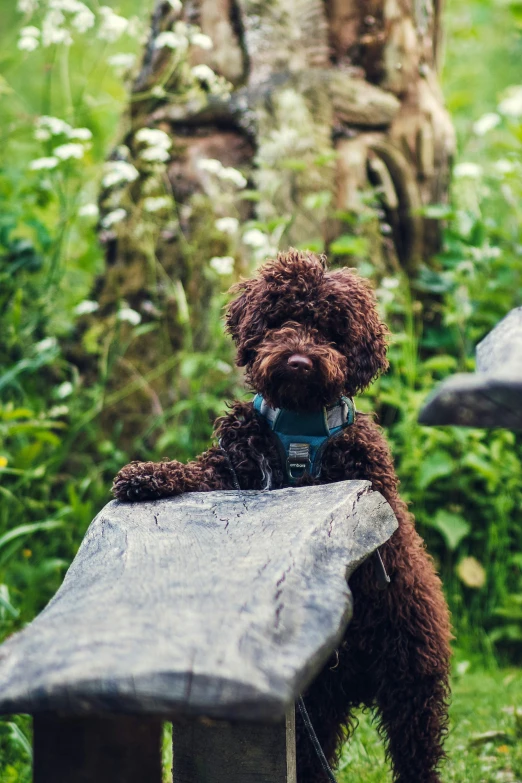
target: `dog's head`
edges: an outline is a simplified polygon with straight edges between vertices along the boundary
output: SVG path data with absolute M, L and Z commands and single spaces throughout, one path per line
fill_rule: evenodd
M 367 387 L 374 378 L 387 369 L 386 348 L 387 329 L 378 317 L 373 293 L 368 283 L 349 268 L 327 272 L 325 259 L 308 252 L 292 250 L 265 264 L 255 277 L 235 286 L 232 290 L 239 295 L 229 306 L 226 316 L 227 328 L 237 346 L 237 364 L 247 368 L 247 379 L 253 389 L 261 394 L 271 406 L 300 410 L 311 410 L 334 403 L 343 393 L 352 396 Z

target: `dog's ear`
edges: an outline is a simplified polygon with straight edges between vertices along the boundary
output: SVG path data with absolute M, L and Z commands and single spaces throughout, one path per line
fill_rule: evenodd
M 246 366 L 254 357 L 255 347 L 261 339 L 266 329 L 266 323 L 263 313 L 263 309 L 255 305 L 258 297 L 260 282 L 257 277 L 237 284 L 230 289 L 230 293 L 239 294 L 236 298 L 231 301 L 226 310 L 225 315 L 226 330 L 232 337 L 237 347 L 237 366 Z
M 240 294 L 227 305 L 225 312 L 225 320 L 226 330 L 232 337 L 237 344 L 239 337 L 242 320 L 244 320 L 248 295 L 248 289 L 250 286 L 251 281 L 243 281 L 232 286 L 229 291 L 230 294 Z
M 369 282 L 362 278 L 353 270 L 345 268 L 329 273 L 327 277 L 330 295 L 335 303 L 335 314 L 331 326 L 338 337 L 339 346 L 348 361 L 347 393 L 351 395 L 361 392 L 375 379 L 390 366 L 386 357 L 388 330 L 378 315 L 374 293 Z

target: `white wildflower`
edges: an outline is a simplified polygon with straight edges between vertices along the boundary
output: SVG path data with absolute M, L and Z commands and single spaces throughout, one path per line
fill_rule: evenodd
M 232 372 L 233 368 L 231 365 L 221 360 L 217 360 L 214 365 L 217 370 L 226 375 L 230 374 Z
M 90 218 L 97 218 L 99 215 L 99 209 L 96 203 L 89 203 L 84 205 L 79 209 L 78 213 L 79 217 Z
M 168 0 L 169 3 L 173 10 L 178 13 L 182 10 L 182 4 L 181 0 Z
M 197 80 L 208 82 L 206 83 L 211 83 L 215 81 L 217 77 L 216 73 L 206 64 L 200 64 L 192 67 L 192 73 Z
M 72 25 L 79 33 L 83 34 L 93 27 L 95 23 L 95 15 L 84 3 L 78 3 L 76 7 L 76 12 L 72 20 Z
M 123 161 L 109 161 L 105 164 L 104 169 L 105 173 L 102 179 L 102 185 L 108 188 L 116 185 L 135 181 L 139 176 L 138 170 L 130 163 Z
M 46 115 L 44 115 L 38 118 L 37 123 L 37 128 L 47 130 L 52 135 L 61 135 L 59 134 L 69 135 L 72 130 L 71 126 L 63 120 L 58 118 Z
M 376 295 L 378 300 L 380 304 L 385 306 L 391 304 L 394 300 L 394 296 L 393 292 L 383 287 L 376 288 Z
M 144 149 L 139 153 L 139 157 L 144 160 L 148 162 L 166 162 L 170 157 L 168 150 L 163 147 L 159 146 L 153 147 L 148 147 Z
M 134 16 L 130 18 L 129 17 L 126 33 L 130 37 L 138 39 L 143 43 L 145 43 L 147 37 L 148 29 L 144 24 L 144 23 L 138 16 Z
M 165 89 L 162 85 L 158 84 L 156 84 L 151 90 L 151 94 L 152 96 L 157 98 L 161 98 L 166 97 L 167 93 Z
M 212 257 L 209 263 L 212 269 L 221 275 L 227 275 L 231 274 L 234 268 L 234 258 L 231 256 L 225 256 L 221 257 Z
M 65 20 L 64 15 L 61 10 L 51 8 L 44 17 L 42 24 L 42 43 L 44 47 L 62 43 L 67 46 L 72 45 L 72 38 L 68 30 L 62 26 Z
M 115 149 L 115 153 L 118 157 L 118 160 L 128 160 L 131 154 L 129 147 L 124 144 L 119 144 Z
M 40 29 L 35 26 L 28 26 L 21 28 L 20 33 L 21 36 L 31 36 L 37 38 L 38 38 L 40 34 Z
M 18 48 L 23 51 L 34 51 L 39 45 L 40 30 L 34 26 L 25 26 L 20 31 L 20 38 L 18 42 Z
M 493 165 L 496 172 L 502 175 L 513 173 L 515 170 L 515 166 L 513 162 L 507 159 L 498 159 Z
M 512 117 L 522 117 L 522 85 L 512 85 L 505 92 L 505 96 L 498 106 L 498 111 L 502 114 Z
M 98 37 L 102 40 L 109 42 L 114 42 L 120 38 L 126 31 L 129 23 L 127 19 L 117 14 L 108 6 L 101 6 L 99 10 L 101 21 Z
M 104 228 L 108 228 L 122 221 L 126 216 L 126 210 L 122 208 L 118 208 L 110 212 L 105 215 L 101 222 L 101 224 Z
M 59 385 L 55 390 L 55 394 L 59 399 L 63 399 L 72 394 L 74 388 L 71 382 L 67 381 Z
M 202 159 L 198 161 L 197 166 L 200 170 L 213 174 L 217 175 L 224 169 L 220 161 L 216 159 Z
M 386 289 L 391 290 L 396 288 L 399 287 L 399 279 L 390 277 L 384 277 L 381 282 L 381 286 Z
M 31 52 L 38 48 L 39 44 L 38 38 L 31 36 L 21 36 L 18 41 L 17 46 L 20 51 L 26 51 Z
M 95 312 L 100 308 L 98 302 L 91 300 L 84 300 L 76 306 L 74 310 L 75 314 L 80 316 L 82 315 L 91 314 Z
M 472 246 L 468 248 L 468 252 L 471 257 L 477 261 L 489 260 L 494 259 L 501 257 L 502 253 L 501 248 L 487 244 L 480 247 L 474 247 Z
M 35 171 L 40 170 L 47 170 L 54 169 L 59 163 L 59 159 L 53 156 L 49 157 L 44 157 L 36 159 L 31 162 L 29 166 L 30 169 Z
M 243 236 L 243 242 L 248 246 L 255 248 L 260 248 L 266 246 L 268 243 L 268 238 L 263 232 L 258 229 L 253 229 L 247 230 Z
M 67 415 L 69 412 L 69 407 L 66 405 L 57 405 L 52 407 L 48 410 L 48 414 L 49 418 L 56 418 Z
M 143 203 L 143 207 L 145 211 L 150 212 L 156 212 L 169 207 L 173 204 L 170 198 L 166 196 L 161 196 L 159 197 L 148 197 L 144 199 Z
M 136 326 L 141 322 L 142 318 L 140 314 L 136 311 L 130 308 L 126 307 L 119 310 L 117 314 L 118 320 L 130 323 L 131 325 Z
M 491 112 L 485 114 L 476 121 L 473 126 L 473 130 L 476 135 L 481 136 L 485 134 L 499 125 L 501 121 L 501 117 L 497 113 Z
M 224 97 L 229 95 L 232 88 L 231 83 L 217 74 L 206 64 L 201 64 L 194 66 L 191 70 L 193 75 L 202 85 L 214 95 L 218 95 Z
M 480 165 L 470 162 L 463 162 L 458 164 L 454 167 L 453 172 L 454 177 L 459 178 L 471 178 L 475 179 L 480 177 L 482 173 L 482 168 Z
M 70 131 L 69 136 L 71 139 L 75 139 L 83 141 L 89 141 L 92 137 L 92 132 L 87 128 L 75 128 Z
M 186 36 L 178 34 L 172 31 L 163 31 L 155 39 L 154 47 L 158 49 L 163 48 L 167 48 L 185 50 L 188 46 L 188 40 Z
M 222 180 L 230 182 L 238 188 L 241 189 L 247 186 L 247 181 L 245 177 L 236 169 L 232 167 L 225 167 L 219 172 L 218 177 Z
M 193 26 L 189 25 L 183 21 L 177 21 L 174 26 L 173 29 L 176 34 L 188 37 L 189 33 L 192 29 L 194 31 L 197 29 Z
M 56 147 L 53 151 L 54 155 L 63 160 L 67 160 L 72 158 L 76 159 L 80 159 L 83 157 L 85 149 L 80 143 L 68 143 Z
M 57 342 L 56 338 L 52 337 L 48 337 L 36 343 L 34 347 L 37 353 L 48 351 L 57 347 Z
M 79 0 L 48 0 L 48 6 L 50 9 L 54 9 L 70 13 L 75 13 L 82 8 L 84 4 Z
M 213 47 L 213 41 L 209 36 L 199 32 L 192 35 L 190 40 L 193 45 L 205 50 L 211 50 Z
M 137 131 L 134 138 L 139 142 L 145 143 L 151 146 L 157 146 L 168 150 L 172 145 L 172 141 L 167 133 L 159 129 L 144 127 Z
M 124 71 L 128 70 L 132 68 L 135 62 L 136 58 L 134 54 L 128 53 L 119 53 L 109 57 L 107 61 L 109 65 L 117 69 L 120 69 Z
M 17 5 L 17 10 L 21 13 L 31 15 L 37 10 L 38 6 L 38 0 L 18 0 Z
M 237 233 L 239 226 L 239 222 L 236 218 L 232 217 L 224 217 L 219 219 L 215 222 L 215 226 L 217 230 L 222 232 L 226 234 L 233 235 Z

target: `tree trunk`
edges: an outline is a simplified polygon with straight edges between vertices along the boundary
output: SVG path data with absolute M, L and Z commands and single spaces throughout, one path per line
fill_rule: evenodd
M 114 391 L 131 382 L 136 392 L 119 401 L 119 415 L 128 431 L 135 431 L 142 416 L 168 404 L 173 394 L 172 368 L 167 357 L 183 348 L 206 351 L 209 343 L 209 322 L 216 314 L 216 291 L 280 247 L 292 245 L 324 251 L 353 266 L 362 256 L 383 273 L 403 268 L 412 275 L 419 261 L 429 259 L 439 246 L 439 224 L 422 213 L 424 207 L 445 202 L 455 136 L 436 80 L 440 45 L 440 0 L 183 0 L 160 1 L 154 10 L 150 38 L 133 87 L 122 145 L 114 150 L 101 199 L 107 267 L 96 288 L 101 317 L 112 329 L 122 299 L 155 328 L 133 340 L 111 383 Z M 118 160 L 134 165 L 118 183 L 111 182 L 110 172 L 123 170 Z M 140 133 L 143 128 L 162 129 L 167 137 Z

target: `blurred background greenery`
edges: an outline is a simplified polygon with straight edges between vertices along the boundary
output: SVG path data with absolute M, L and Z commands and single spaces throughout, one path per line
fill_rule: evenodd
M 129 0 L 113 4 L 113 16 L 92 5 L 99 18 L 95 32 L 78 16 L 72 46 L 36 46 L 41 32 L 31 20 L 32 0 L 3 3 L 0 36 L 0 527 L 0 633 L 3 638 L 32 619 L 56 591 L 91 519 L 108 499 L 112 476 L 133 456 L 190 458 L 207 444 L 213 419 L 223 411 L 226 399 L 244 393 L 218 318 L 214 318 L 212 350 L 179 357 L 179 398 L 159 423 L 147 422 L 127 452 L 115 447 L 118 421 L 111 432 L 101 426 L 99 414 L 105 403 L 111 356 L 101 357 L 97 376 L 85 383 L 63 353 L 80 317 L 90 310 L 93 282 L 105 265 L 95 232 L 97 197 L 105 158 L 119 137 L 120 118 L 127 100 L 125 74 L 142 47 L 151 5 Z M 358 408 L 377 410 L 391 442 L 404 493 L 442 573 L 456 631 L 457 684 L 467 671 L 489 669 L 491 688 L 503 690 L 496 667 L 519 663 L 522 645 L 522 453 L 520 437 L 512 432 L 420 427 L 415 421 L 421 405 L 438 380 L 455 371 L 473 369 L 473 346 L 512 308 L 522 304 L 522 4 L 517 0 L 450 0 L 445 15 L 444 93 L 458 134 L 458 151 L 443 250 L 429 267 L 421 268 L 414 287 L 402 274 L 377 279 L 379 304 L 393 331 L 390 373 L 358 401 Z M 17 717 L 0 724 L 0 782 L 29 780 L 27 722 Z M 469 772 L 453 766 L 447 780 L 515 780 L 518 751 L 513 750 L 509 778 L 504 767 L 480 760 L 492 750 L 479 745 Z M 437 303 L 437 327 L 422 322 L 417 296 L 431 295 Z M 357 260 L 362 273 L 374 278 L 371 259 L 363 256 Z M 126 342 L 140 333 L 129 311 Z M 153 447 L 144 436 L 152 426 L 161 429 Z M 370 752 L 353 750 L 360 765 Z M 123 336 L 117 350 L 124 355 Z

